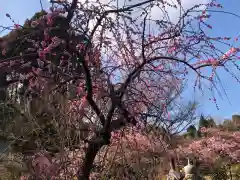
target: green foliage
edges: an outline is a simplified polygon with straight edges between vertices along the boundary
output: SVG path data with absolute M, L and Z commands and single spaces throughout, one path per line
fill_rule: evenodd
M 205 115 L 201 115 L 199 121 L 199 130 L 203 127 L 207 128 L 216 127 L 216 124 L 213 118 L 212 117 L 208 118 L 208 119 L 203 116 Z
M 224 180 L 228 179 L 228 177 L 227 172 L 225 167 L 218 167 L 214 168 L 214 174 L 212 176 L 212 180 Z
M 25 163 L 23 163 L 22 158 L 16 154 L 12 154 L 10 159 L 9 156 L 10 154 L 6 153 L 3 154 L 1 154 L 0 163 L 0 180 L 19 180 L 21 175 L 22 176 L 25 173 L 27 173 L 27 169 Z
M 187 130 L 187 136 L 188 136 L 192 138 L 196 138 L 198 133 L 196 127 L 193 125 L 192 125 L 188 127 Z
M 213 170 L 212 180 L 228 180 L 226 179 L 239 180 L 240 178 L 240 167 L 239 169 L 240 165 L 239 164 L 235 165 L 232 165 L 228 166 L 223 164 L 225 163 L 216 163 L 216 164 Z
M 16 115 L 16 111 L 12 106 L 7 104 L 3 102 L 0 102 L 0 129 L 2 130 L 6 130 L 12 122 L 14 118 Z
M 200 117 L 199 124 L 199 128 L 197 132 L 197 137 L 200 137 L 204 134 L 201 134 L 200 129 L 204 127 L 207 128 L 213 128 L 217 126 L 213 118 L 211 117 L 207 119 L 208 118 L 205 118 L 202 114 Z
M 31 22 L 37 20 L 44 15 L 47 15 L 47 12 L 43 10 L 44 11 L 42 11 L 35 13 L 33 17 L 29 20 L 27 19 L 24 24 L 24 27 L 29 27 L 30 26 L 29 22 Z
M 239 179 L 240 179 L 240 164 L 234 164 L 232 165 L 231 166 L 231 174 L 234 178 Z
M 219 158 L 215 163 L 212 170 L 212 180 L 225 180 L 229 179 L 228 172 L 229 174 L 229 168 L 226 164 L 224 158 Z
M 207 119 L 202 115 L 200 116 L 199 125 L 199 129 L 203 127 L 206 127 L 207 128 L 209 124 Z
M 208 120 L 208 127 L 216 127 L 216 124 L 213 118 L 211 116 Z

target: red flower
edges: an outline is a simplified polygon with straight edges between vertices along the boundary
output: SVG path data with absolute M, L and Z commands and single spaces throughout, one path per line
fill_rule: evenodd
M 228 37 L 224 37 L 224 40 L 230 40 L 232 38 Z
M 50 52 L 50 48 L 48 47 L 44 49 L 44 53 L 49 53 Z
M 43 51 L 39 51 L 38 55 L 40 56 L 38 57 L 44 57 L 45 56 L 45 52 Z
M 208 28 L 212 29 L 212 26 L 211 25 L 207 25 Z
M 16 28 L 16 29 L 20 27 L 20 25 L 18 24 L 14 24 L 14 28 Z
M 215 49 L 215 46 L 214 45 L 210 45 L 210 48 Z
M 47 25 L 51 26 L 53 24 L 53 20 L 52 17 L 48 17 L 47 21 Z

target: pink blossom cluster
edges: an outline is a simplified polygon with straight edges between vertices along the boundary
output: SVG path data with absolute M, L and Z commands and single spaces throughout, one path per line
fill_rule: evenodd
M 222 61 L 226 61 L 230 59 L 229 58 L 239 52 L 240 52 L 240 48 L 237 48 L 233 47 L 225 53 L 223 55 L 219 60 L 214 58 L 212 58 L 205 60 L 201 60 L 194 64 L 192 65 L 196 65 L 211 64 L 212 66 L 216 66 L 220 65 L 221 60 Z
M 103 149 L 99 152 L 95 160 L 94 164 L 100 165 L 103 157 L 105 158 L 104 161 L 107 159 L 112 160 L 112 158 L 116 158 L 115 162 L 116 161 L 123 158 L 133 158 L 136 154 L 149 153 L 153 152 L 160 153 L 168 146 L 164 143 L 158 135 L 144 133 L 141 129 L 129 127 L 124 130 L 125 131 L 120 131 L 113 133 L 110 146 Z M 71 179 L 76 175 L 77 171 L 81 165 L 84 157 L 84 149 L 87 147 L 84 145 L 78 150 L 70 151 L 68 148 L 58 154 L 51 160 L 46 156 L 42 154 L 36 153 L 32 158 L 32 165 L 36 173 L 47 176 L 53 180 Z M 94 172 L 90 174 L 90 179 L 94 180 L 100 178 L 101 172 Z M 116 155 L 119 145 L 123 148 L 124 152 L 119 153 Z
M 229 58 L 231 57 L 229 56 L 231 56 L 239 52 L 240 52 L 240 48 L 231 47 L 233 48 L 229 48 L 231 49 L 225 53 L 222 57 L 223 60 L 225 60 Z
M 69 110 L 72 111 L 80 112 L 84 107 L 86 107 L 87 102 L 86 95 L 85 95 L 79 100 L 80 99 L 74 100 L 69 101 Z
M 52 26 L 53 20 L 56 17 L 61 14 L 66 12 L 64 8 L 51 8 L 51 10 L 52 12 L 47 14 L 47 15 L 42 16 L 39 20 L 33 21 L 31 22 L 31 26 L 34 28 L 38 26 L 39 24 L 43 24 L 42 25 L 46 22 L 47 25 Z
M 124 132 L 120 131 L 117 131 L 112 133 L 111 142 L 112 145 L 115 145 L 121 142 L 127 145 L 127 147 L 141 150 L 142 151 L 151 151 L 162 150 L 164 145 L 166 147 L 167 147 L 166 143 L 162 141 L 162 136 L 156 135 L 153 133 L 147 134 L 149 133 L 144 132 L 142 127 L 145 125 L 139 125 L 139 127 L 135 127 L 127 128 Z
M 66 149 L 65 151 L 58 154 L 53 158 L 52 159 L 47 155 L 42 153 L 38 153 L 34 154 L 31 158 L 31 165 L 33 169 L 35 175 L 39 178 L 40 178 L 44 179 L 49 178 L 52 180 L 57 180 L 72 179 L 76 174 L 80 164 L 82 163 L 84 153 L 82 148 L 81 150 L 70 151 Z M 21 179 L 25 179 L 27 180 L 29 178 L 26 176 L 22 176 Z
M 210 162 L 214 162 L 217 158 L 222 157 L 228 158 L 230 161 L 235 162 L 240 162 L 240 132 L 230 132 L 220 131 L 219 129 L 215 128 L 202 128 L 201 131 L 203 133 L 207 133 L 207 136 L 198 140 L 192 142 L 186 147 L 179 147 L 178 151 L 184 154 L 194 154 L 204 161 Z

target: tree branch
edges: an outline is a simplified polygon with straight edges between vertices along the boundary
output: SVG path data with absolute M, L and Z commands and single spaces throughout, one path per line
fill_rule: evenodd
M 120 99 L 122 99 L 123 95 L 124 95 L 127 88 L 131 82 L 132 81 L 138 76 L 141 71 L 141 70 L 145 65 L 160 59 L 171 60 L 175 61 L 180 62 L 186 65 L 196 72 L 200 77 L 205 77 L 201 75 L 197 70 L 197 69 L 187 62 L 187 61 L 179 59 L 174 57 L 160 56 L 156 56 L 154 57 L 153 57 L 147 60 L 148 61 L 143 61 L 143 63 L 142 63 L 130 73 L 128 77 L 124 83 L 122 85 L 119 90 L 120 92 Z
M 143 21 L 143 25 L 142 40 L 142 55 L 143 61 L 146 61 L 145 52 L 145 42 L 144 44 L 145 36 L 146 23 L 146 19 L 148 15 L 148 13 L 146 13 L 146 14 Z
M 102 13 L 102 14 L 99 19 L 98 19 L 96 24 L 93 29 L 90 35 L 90 38 L 91 40 L 93 36 L 99 25 L 101 25 L 102 20 L 109 14 L 112 13 L 117 13 L 129 11 L 134 8 L 137 7 L 141 6 L 145 4 L 147 4 L 156 0 L 148 0 L 146 1 L 132 5 L 128 7 L 124 8 L 117 9 L 113 10 L 108 10 Z
M 70 8 L 68 11 L 67 20 L 69 24 L 72 19 L 74 15 L 74 12 L 77 7 L 77 1 L 79 0 L 73 0 Z
M 85 72 L 86 83 L 87 89 L 87 98 L 88 102 L 95 112 L 99 118 L 102 125 L 104 126 L 105 122 L 105 118 L 103 114 L 98 107 L 96 103 L 93 99 L 92 83 L 91 74 L 89 69 L 83 56 L 78 53 L 78 54 L 81 59 L 81 60 L 79 59 L 81 62 L 83 66 L 83 68 Z

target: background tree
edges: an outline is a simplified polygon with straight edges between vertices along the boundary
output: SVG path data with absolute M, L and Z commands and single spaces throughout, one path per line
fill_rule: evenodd
M 239 132 L 233 132 L 221 131 L 220 132 L 218 128 L 203 128 L 202 131 L 207 133 L 207 137 L 201 139 L 192 143 L 187 147 L 190 151 L 189 152 L 199 153 L 199 157 L 201 158 L 205 158 L 205 160 L 209 162 L 213 162 L 215 160 L 219 157 L 226 158 L 230 161 L 235 162 L 239 162 L 239 157 L 238 153 L 236 149 L 238 148 L 238 140 Z M 203 153 L 207 150 L 203 148 L 209 148 L 209 152 L 207 153 Z M 230 139 L 227 142 L 226 139 Z
M 211 116 L 208 120 L 208 122 L 209 126 L 207 126 L 212 128 L 217 126 L 216 125 L 216 124 L 213 118 Z
M 195 126 L 193 125 L 192 125 L 188 127 L 187 130 L 187 135 L 192 138 L 196 138 L 198 136 L 198 132 Z
M 207 128 L 209 125 L 209 123 L 207 119 L 202 115 L 200 116 L 199 125 L 199 129 L 201 129 L 203 127 Z

